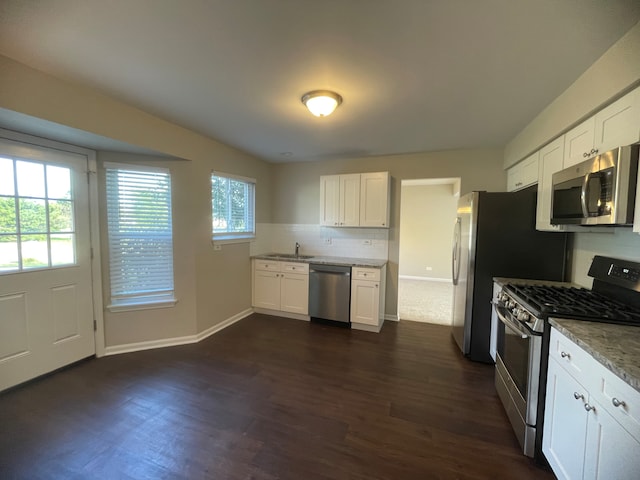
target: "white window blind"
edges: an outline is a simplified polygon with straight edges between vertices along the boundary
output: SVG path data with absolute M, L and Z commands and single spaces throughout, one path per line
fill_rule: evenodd
M 255 237 L 255 180 L 217 172 L 213 172 L 211 177 L 212 199 L 212 228 L 214 240 L 246 239 Z
M 174 302 L 172 221 L 171 204 L 171 182 L 169 170 L 163 169 L 152 169 L 106 164 L 106 178 L 108 233 L 110 260 L 111 306 L 144 303 Z

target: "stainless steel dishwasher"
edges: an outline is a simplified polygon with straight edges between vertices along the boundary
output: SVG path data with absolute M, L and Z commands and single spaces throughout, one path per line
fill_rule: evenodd
M 311 263 L 309 267 L 309 314 L 312 319 L 317 319 L 341 322 L 349 324 L 350 322 L 351 267 L 347 266 L 316 264 Z

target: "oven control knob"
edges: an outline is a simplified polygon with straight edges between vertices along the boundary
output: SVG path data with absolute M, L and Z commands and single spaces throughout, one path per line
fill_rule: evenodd
M 515 301 L 511 300 L 509 300 L 507 304 L 507 308 L 509 309 L 513 309 L 516 305 Z
M 525 311 L 521 309 L 518 313 L 517 318 L 517 319 L 521 321 L 526 322 L 530 319 L 530 315 Z

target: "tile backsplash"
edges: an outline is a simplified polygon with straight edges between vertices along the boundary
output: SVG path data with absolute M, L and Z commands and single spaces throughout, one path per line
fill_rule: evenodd
M 281 253 L 294 253 L 296 241 L 301 245 L 299 254 L 380 259 L 388 259 L 388 243 L 389 233 L 388 229 L 364 228 L 334 228 L 311 224 L 279 224 L 257 223 L 256 228 L 256 240 L 251 243 L 250 251 L 252 255 L 276 252 Z

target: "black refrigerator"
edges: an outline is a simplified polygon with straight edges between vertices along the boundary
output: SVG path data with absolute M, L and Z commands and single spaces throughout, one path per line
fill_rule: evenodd
M 493 286 L 493 277 L 564 281 L 567 249 L 567 234 L 560 232 L 543 232 L 535 230 L 537 190 L 535 186 L 518 192 L 470 192 L 459 199 L 454 231 L 452 262 L 453 289 L 452 322 L 452 335 L 465 356 L 474 361 L 493 363 L 490 353 L 491 321 Z

